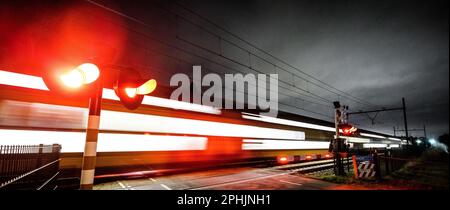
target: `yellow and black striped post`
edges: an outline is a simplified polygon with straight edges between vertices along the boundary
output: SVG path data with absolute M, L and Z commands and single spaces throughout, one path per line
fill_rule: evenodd
M 93 188 L 96 161 L 97 147 L 97 143 L 99 130 L 100 120 L 101 105 L 102 93 L 102 88 L 97 88 L 95 96 L 91 97 L 89 103 L 89 113 L 87 129 L 86 134 L 86 140 L 83 158 L 80 185 L 80 190 L 92 190 Z

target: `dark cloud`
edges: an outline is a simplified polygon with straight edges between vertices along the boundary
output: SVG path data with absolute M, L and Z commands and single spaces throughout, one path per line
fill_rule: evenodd
M 218 29 L 211 24 L 177 6 L 178 3 L 190 8 L 221 26 L 326 83 L 364 101 L 358 102 L 323 89 L 292 75 L 305 76 L 288 67 L 288 73 L 256 58 L 252 58 L 252 66 L 265 73 L 278 73 L 280 80 L 280 106 L 282 110 L 322 119 L 329 120 L 333 113 L 332 105 L 306 93 L 300 89 L 308 91 L 328 100 L 340 100 L 342 104 L 349 105 L 352 110 L 374 109 L 366 103 L 389 108 L 401 106 L 401 98 L 405 97 L 407 101 L 409 128 L 417 128 L 426 125 L 430 134 L 436 136 L 448 131 L 449 74 L 448 1 L 399 1 L 384 1 L 348 0 L 330 1 L 312 0 L 308 1 L 238 0 L 132 1 L 95 0 L 126 15 L 122 16 L 117 13 L 104 9 L 111 16 L 124 18 L 129 42 L 121 57 L 121 64 L 128 65 L 132 64 L 149 69 L 145 71 L 144 75 L 153 77 L 167 85 L 172 75 L 179 72 L 192 73 L 192 64 L 200 64 L 205 72 L 235 73 L 240 72 L 257 73 L 245 67 L 249 64 L 248 53 L 227 42 L 220 43 L 219 37 L 175 16 L 173 12 L 182 14 L 193 22 L 224 37 L 247 49 L 256 51 L 244 43 Z M 401 111 L 379 113 L 373 125 L 367 116 L 353 116 L 351 121 L 363 128 L 391 133 L 394 126 L 403 127 Z M 222 54 L 244 65 L 239 65 L 213 54 L 222 48 Z M 73 1 L 85 5 L 94 5 L 85 1 Z M 224 63 L 225 67 L 210 62 Z M 262 53 L 257 53 L 266 58 Z
M 448 131 L 449 58 L 448 49 L 448 1 L 266 1 L 257 0 L 253 1 L 187 1 L 183 3 L 219 24 L 266 50 L 300 68 L 304 71 L 329 84 L 372 104 L 385 107 L 401 107 L 401 98 L 405 97 L 407 101 L 409 128 L 421 127 L 424 123 L 431 134 L 435 136 Z M 403 126 L 401 111 L 390 113 L 380 113 L 374 126 L 366 116 L 355 117 L 355 121 L 363 127 L 392 133 L 392 126 Z M 331 100 L 339 99 L 355 110 L 364 110 L 372 108 L 311 86 L 300 80 L 296 82 L 299 87 L 307 88 Z M 307 109 L 327 113 L 332 113 L 324 107 L 300 102 L 280 96 L 284 100 Z M 313 114 L 288 107 L 283 108 L 297 113 L 314 116 Z M 290 75 L 279 75 L 283 79 L 288 80 Z

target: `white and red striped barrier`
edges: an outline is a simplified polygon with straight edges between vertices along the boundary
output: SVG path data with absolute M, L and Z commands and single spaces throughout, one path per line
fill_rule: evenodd
M 376 173 L 375 168 L 374 170 L 375 164 L 373 163 L 368 162 L 370 161 L 364 161 L 366 162 L 361 162 L 358 166 L 358 177 L 361 178 L 370 178 L 374 177 Z

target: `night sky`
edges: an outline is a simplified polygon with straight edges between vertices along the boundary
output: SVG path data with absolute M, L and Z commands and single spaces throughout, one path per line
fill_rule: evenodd
M 259 47 L 286 61 L 312 76 L 375 106 L 371 107 L 314 87 L 302 80 L 294 81 L 300 87 L 308 88 L 319 95 L 349 105 L 351 110 L 368 110 L 381 107 L 392 108 L 401 106 L 401 97 L 406 98 L 409 129 L 421 128 L 425 125 L 429 136 L 436 137 L 448 131 L 449 111 L 448 107 L 449 81 L 448 1 L 265 1 L 261 0 L 247 1 L 207 1 L 198 0 L 179 2 Z M 364 128 L 393 133 L 393 125 L 403 129 L 402 111 L 379 113 L 373 125 L 369 118 L 363 115 L 353 117 L 350 121 Z M 283 101 L 331 115 L 332 111 L 324 107 L 306 103 L 284 97 Z M 283 109 L 324 119 L 325 117 L 279 105 Z M 410 132 L 410 134 L 420 136 L 424 135 L 422 131 Z M 280 75 L 280 79 L 290 80 L 289 75 Z
M 449 131 L 449 78 L 448 1 L 429 0 L 417 1 L 363 1 L 357 1 L 249 0 L 123 1 L 102 0 L 88 1 L 60 1 L 48 0 L 46 4 L 29 0 L 14 6 L 17 11 L 48 7 L 47 12 L 35 12 L 37 17 L 30 17 L 5 7 L 11 16 L 18 16 L 23 25 L 9 24 L 19 29 L 31 27 L 32 34 L 37 32 L 47 34 L 43 29 L 50 17 L 58 20 L 67 15 L 61 9 L 51 9 L 55 2 L 68 5 L 77 16 L 68 19 L 75 23 L 90 24 L 90 28 L 74 27 L 81 30 L 73 33 L 69 30 L 65 34 L 74 46 L 92 47 L 83 43 L 79 33 L 86 33 L 85 37 L 94 37 L 99 43 L 108 41 L 107 45 L 95 44 L 92 48 L 108 46 L 100 51 L 108 55 L 116 55 L 118 65 L 135 65 L 144 75 L 156 78 L 160 84 L 168 84 L 171 76 L 179 72 L 190 73 L 193 64 L 202 65 L 204 72 L 218 72 L 222 74 L 243 72 L 248 73 L 279 73 L 279 106 L 280 110 L 331 121 L 333 116 L 332 101 L 338 100 L 352 111 L 401 107 L 402 96 L 406 99 L 408 123 L 410 129 L 422 128 L 425 124 L 429 137 L 436 137 Z M 367 115 L 352 116 L 349 122 L 361 128 L 393 134 L 393 127 L 404 129 L 402 111 L 380 112 L 372 123 Z M 293 69 L 242 41 L 247 41 L 300 70 Z M 73 6 L 77 4 L 97 9 L 90 14 Z M 28 39 L 29 35 L 17 36 L 14 31 L 10 38 L 20 44 L 19 38 Z M 409 133 L 416 136 L 423 136 L 423 130 Z M 254 56 L 249 57 L 249 52 L 266 59 L 268 63 Z M 21 47 L 18 56 L 22 58 L 24 53 Z M 66 27 L 67 21 L 59 25 Z M 59 37 L 49 37 L 50 41 Z M 126 43 L 121 43 L 123 36 Z M 6 61 L 13 58 L 11 54 Z M 95 52 L 89 49 L 84 52 Z M 72 54 L 71 50 L 63 49 Z M 274 64 L 284 69 L 277 68 Z

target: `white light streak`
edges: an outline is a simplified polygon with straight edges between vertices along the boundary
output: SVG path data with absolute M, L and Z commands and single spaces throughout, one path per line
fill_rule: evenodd
M 361 136 L 371 137 L 376 138 L 386 138 L 383 136 L 377 135 L 365 133 L 360 133 Z
M 389 144 L 389 147 L 393 148 L 397 148 L 401 145 L 397 144 Z
M 265 122 L 273 123 L 277 124 L 288 125 L 297 127 L 314 129 L 319 130 L 335 132 L 335 128 L 319 125 L 290 120 L 283 119 L 271 117 L 254 115 L 250 116 L 246 113 L 243 113 L 242 118 L 247 119 Z
M 191 111 L 198 112 L 213 114 L 221 114 L 221 110 L 213 107 L 179 101 L 156 97 L 150 96 L 144 96 L 142 104 L 150 105 L 169 108 Z M 27 88 L 42 90 L 48 91 L 49 90 L 41 77 L 18 73 L 0 70 L 0 84 L 5 85 Z M 103 88 L 103 96 L 102 98 L 106 99 L 119 101 L 120 100 L 112 89 Z
M 246 138 L 268 138 L 279 139 L 300 140 L 304 140 L 305 136 L 304 132 L 288 130 L 267 128 L 245 125 L 215 122 L 187 119 L 149 115 L 131 113 L 119 112 L 104 110 L 101 115 L 100 128 L 102 130 L 119 130 L 143 132 L 158 132 L 165 133 L 188 134 L 211 136 L 243 137 Z
M 363 144 L 363 148 L 383 148 L 387 147 L 387 144 Z
M 186 102 L 173 100 L 162 98 L 151 96 L 144 96 L 144 100 L 143 98 L 142 104 L 162 107 L 169 108 L 184 110 L 198 112 L 213 114 L 217 115 L 221 114 L 221 110 L 213 107 L 196 104 L 188 103 Z M 116 95 L 114 90 L 104 88 L 103 90 L 103 94 L 102 98 L 111 100 L 120 101 L 119 97 Z
M 313 141 L 289 141 L 283 140 L 265 139 L 261 140 L 255 139 L 244 139 L 243 142 L 242 149 L 245 150 L 266 150 L 289 149 L 328 149 L 329 147 L 329 142 Z
M 345 139 L 349 142 L 354 143 L 370 143 L 370 139 L 363 138 L 351 137 L 344 136 L 340 136 L 340 138 L 344 138 Z M 335 138 L 337 137 L 335 136 L 334 136 Z
M 45 84 L 42 78 L 40 77 L 29 75 L 11 72 L 0 70 L 0 84 L 5 85 L 28 88 L 43 90 L 49 90 Z
M 100 133 L 97 148 L 97 152 L 111 152 L 134 151 L 166 151 L 189 150 L 206 150 L 207 138 L 205 137 L 168 136 L 156 135 L 130 134 L 122 134 Z M 83 152 L 85 143 L 85 132 L 72 132 L 50 131 L 14 130 L 0 129 L 0 136 L 5 137 L 0 140 L 0 145 L 26 145 L 49 144 L 59 144 L 63 146 L 61 152 L 67 153 L 70 152 Z
M 254 126 L 225 123 L 188 119 L 141 114 L 103 110 L 102 109 L 100 123 L 100 130 L 129 131 L 144 132 L 165 133 L 188 134 L 210 136 L 238 137 L 255 138 L 266 138 L 298 140 L 305 140 L 305 132 L 288 130 L 267 128 Z M 0 104 L 0 125 L 27 126 L 57 128 L 86 129 L 87 109 L 83 108 L 35 103 L 7 101 L 9 102 Z M 18 117 L 16 113 L 23 113 L 27 113 Z
M 162 98 L 150 96 L 145 96 L 142 103 L 148 105 L 158 106 L 163 107 L 177 109 L 190 111 L 206 113 L 219 115 L 220 113 L 221 115 L 221 110 L 213 107 L 196 104 L 173 100 Z

